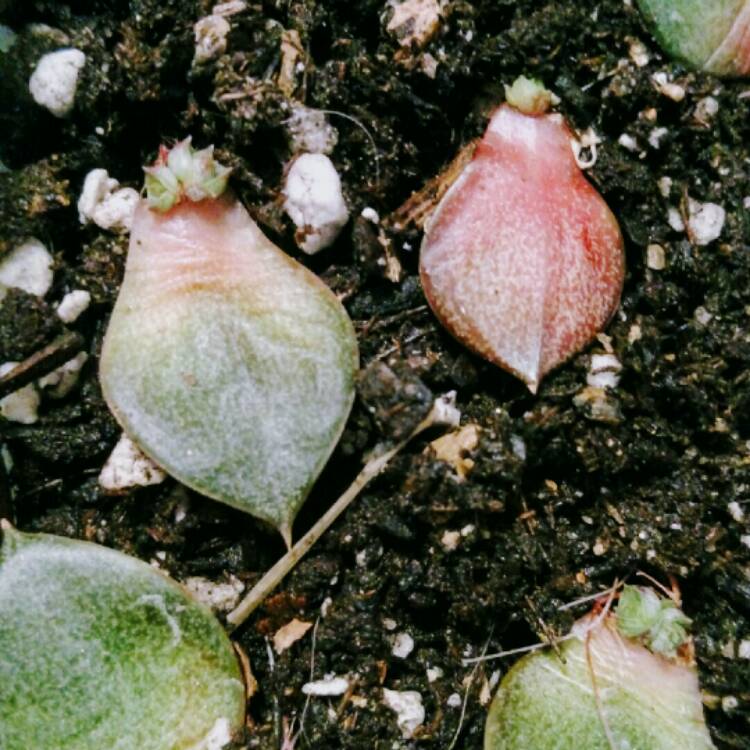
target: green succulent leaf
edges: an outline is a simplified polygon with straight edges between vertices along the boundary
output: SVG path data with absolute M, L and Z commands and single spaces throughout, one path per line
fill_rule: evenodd
M 180 586 L 141 561 L 98 545 L 47 535 L 22 534 L 4 524 L 0 552 L 0 748 L 8 750 L 218 750 L 242 726 L 244 715 L 244 686 L 232 645 L 210 611 L 190 598 Z
M 290 543 L 292 522 L 340 437 L 354 398 L 354 379 L 358 363 L 357 343 L 351 321 L 340 302 L 316 276 L 284 253 L 265 237 L 241 204 L 228 193 L 219 198 L 181 202 L 165 214 L 153 210 L 142 200 L 134 217 L 125 277 L 105 338 L 100 366 L 100 379 L 107 402 L 126 432 L 151 458 L 173 476 L 199 492 L 247 512 L 275 526 Z M 174 161 L 178 170 L 188 169 L 177 156 Z
M 598 625 L 592 616 L 576 625 L 577 636 L 561 644 L 559 657 L 554 650 L 536 652 L 521 659 L 503 679 L 490 708 L 485 731 L 484 750 L 609 750 L 613 747 L 634 750 L 712 750 L 714 746 L 704 722 L 701 699 L 695 668 L 653 653 L 639 643 L 623 638 L 610 618 Z M 595 678 L 602 711 L 597 708 L 592 673 Z M 603 717 L 611 733 L 612 745 L 607 737 Z
M 722 75 L 746 75 L 750 66 L 750 38 L 747 33 L 750 22 L 750 2 L 746 0 L 637 0 L 661 45 L 673 56 L 695 68 Z

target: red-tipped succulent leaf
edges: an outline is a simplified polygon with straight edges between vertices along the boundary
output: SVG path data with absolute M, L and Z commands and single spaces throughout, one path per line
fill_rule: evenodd
M 521 378 L 534 393 L 544 375 L 580 350 L 602 330 L 618 306 L 624 275 L 623 240 L 617 221 L 600 195 L 582 174 L 571 147 L 573 136 L 560 114 L 544 114 L 539 85 L 525 81 L 509 89 L 509 98 L 531 115 L 506 102 L 496 110 L 472 160 L 440 202 L 428 224 L 421 252 L 421 277 L 427 299 L 439 319 L 457 339 L 482 356 Z

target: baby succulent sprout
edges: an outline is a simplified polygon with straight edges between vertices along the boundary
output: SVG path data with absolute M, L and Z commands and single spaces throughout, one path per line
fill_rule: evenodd
M 292 521 L 339 439 L 352 404 L 358 357 L 354 328 L 341 303 L 317 277 L 267 239 L 238 200 L 226 188 L 229 170 L 216 162 L 211 147 L 196 152 L 187 138 L 170 150 L 162 148 L 156 164 L 146 170 L 146 198 L 139 202 L 133 220 L 125 276 L 105 337 L 100 364 L 100 380 L 107 403 L 129 437 L 159 466 L 196 491 L 257 516 L 279 530 L 290 545 Z
M 548 113 L 554 97 L 538 82 L 521 77 L 506 89 L 507 100 L 494 113 L 470 161 L 441 200 L 427 224 L 421 251 L 420 273 L 427 300 L 441 322 L 460 341 L 485 358 L 519 377 L 535 393 L 543 376 L 587 345 L 604 327 L 618 306 L 624 274 L 623 240 L 616 220 L 600 195 L 584 177 L 573 155 L 573 135 L 560 115 Z
M 0 737 L 2 750 L 178 750 L 219 750 L 242 728 L 245 712 L 245 692 L 240 667 L 231 643 L 211 612 L 192 598 L 178 584 L 145 563 L 102 546 L 49 535 L 20 533 L 4 521 L 0 521 Z
M 746 76 L 750 70 L 750 0 L 638 0 L 640 6 L 648 20 L 658 41 L 671 55 L 697 69 L 723 76 Z
M 685 615 L 672 598 L 661 597 L 651 588 L 626 585 L 620 594 L 617 610 L 617 628 L 624 636 L 641 640 L 651 651 L 668 656 L 675 656 L 678 648 L 689 640 L 688 630 L 692 621 Z
M 213 146 L 197 151 L 191 147 L 191 136 L 173 146 L 171 150 L 161 147 L 157 161 L 153 166 L 144 167 L 147 202 L 150 208 L 164 213 L 184 198 L 197 202 L 207 198 L 217 198 L 225 191 L 231 169 L 216 162 L 213 156 Z
M 555 649 L 538 650 L 522 658 L 504 677 L 490 707 L 485 730 L 484 750 L 697 750 L 715 750 L 703 717 L 700 691 L 687 628 L 690 622 L 671 599 L 665 599 L 649 588 L 627 586 L 614 613 L 609 610 L 609 604 L 577 621 L 568 635 L 560 639 Z

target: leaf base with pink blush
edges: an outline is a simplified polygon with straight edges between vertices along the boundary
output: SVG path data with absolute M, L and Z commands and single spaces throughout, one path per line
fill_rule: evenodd
M 437 317 L 457 339 L 490 361 L 521 378 L 534 393 L 543 376 L 583 348 L 601 331 L 617 308 L 624 277 L 624 245 L 617 221 L 599 194 L 584 177 L 575 160 L 571 146 L 572 134 L 559 114 L 527 115 L 505 103 L 496 110 L 473 158 L 439 204 L 428 224 L 422 247 L 420 268 L 425 294 Z

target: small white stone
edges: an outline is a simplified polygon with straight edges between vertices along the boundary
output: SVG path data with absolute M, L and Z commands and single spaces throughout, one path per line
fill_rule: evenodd
M 462 699 L 460 694 L 453 692 L 448 698 L 446 702 L 446 706 L 453 708 L 457 708 L 461 707 L 462 703 Z
M 367 549 L 360 551 L 356 553 L 355 558 L 357 566 L 362 567 L 366 565 L 367 557 Z
M 745 516 L 744 510 L 740 504 L 735 501 L 731 501 L 727 506 L 728 511 L 733 519 L 738 523 L 743 523 Z
M 587 385 L 596 388 L 616 388 L 619 383 L 619 374 L 622 369 L 622 365 L 615 355 L 611 354 L 593 354 L 591 360 L 590 368 L 586 378 Z
M 403 632 L 396 635 L 394 639 L 391 654 L 396 657 L 403 659 L 407 658 L 412 652 L 414 648 L 414 639 L 407 633 Z
M 695 108 L 695 119 L 706 125 L 718 112 L 719 108 L 719 102 L 712 96 L 707 96 L 698 101 Z
M 226 51 L 227 41 L 226 37 L 231 29 L 229 22 L 219 14 L 212 14 L 198 20 L 193 27 L 194 31 L 195 50 L 193 62 L 198 65 L 217 58 Z
M 726 217 L 726 213 L 723 207 L 711 202 L 703 203 L 692 199 L 688 199 L 688 230 L 691 240 L 700 246 L 708 245 L 719 237 L 723 229 Z
M 309 254 L 313 254 L 331 245 L 347 222 L 349 214 L 342 192 L 340 178 L 331 160 L 323 154 L 306 153 L 296 158 L 289 169 L 284 188 L 284 209 L 297 227 L 296 240 L 300 249 Z
M 630 45 L 629 50 L 629 57 L 637 67 L 645 67 L 649 62 L 650 58 L 647 49 L 643 43 L 638 40 L 634 40 Z
M 88 354 L 81 351 L 78 355 L 39 380 L 37 382 L 38 387 L 53 398 L 57 399 L 65 397 L 75 386 L 79 378 L 81 370 L 88 359 Z
M 659 93 L 676 102 L 682 101 L 685 97 L 686 93 L 685 88 L 672 82 L 667 74 L 663 72 L 657 72 L 652 77 L 652 82 Z
M 328 121 L 325 113 L 319 110 L 301 105 L 297 105 L 292 108 L 291 116 L 284 122 L 294 153 L 301 153 L 305 152 L 312 153 L 331 154 L 338 141 L 338 132 Z
M 648 140 L 649 144 L 655 149 L 659 149 L 661 144 L 661 140 L 668 134 L 668 129 L 664 127 L 659 127 L 653 129 L 649 135 Z
M 459 531 L 450 530 L 446 530 L 441 537 L 441 543 L 446 552 L 451 552 L 457 548 L 461 538 L 461 535 Z
M 618 142 L 622 147 L 631 152 L 638 152 L 639 146 L 636 139 L 628 134 L 624 133 L 618 138 Z
M 427 667 L 426 672 L 427 679 L 429 683 L 432 683 L 443 677 L 444 673 L 441 668 L 436 666 L 437 667 Z
M 738 649 L 738 654 L 739 658 L 746 659 L 750 660 L 750 640 L 745 639 L 740 642 Z
M 382 622 L 383 626 L 386 630 L 391 631 L 395 630 L 397 626 L 397 622 L 391 618 L 384 618 Z
M 243 583 L 235 575 L 230 575 L 228 582 L 224 583 L 212 581 L 204 577 L 197 576 L 185 578 L 183 585 L 197 600 L 215 611 L 228 612 L 235 608 L 245 587 Z
M 369 221 L 374 224 L 379 224 L 380 220 L 379 214 L 376 210 L 370 207 L 365 207 L 361 212 L 361 217 Z
M 57 316 L 64 322 L 69 324 L 73 322 L 90 306 L 91 296 L 88 291 L 78 289 L 70 292 L 65 295 L 57 307 Z
M 664 269 L 666 266 L 666 257 L 664 247 L 658 244 L 653 243 L 648 245 L 647 250 L 647 265 L 649 269 L 659 271 Z
M 685 224 L 680 211 L 676 207 L 670 206 L 667 213 L 667 222 L 672 229 L 677 232 L 685 232 Z
M 732 711 L 738 707 L 739 703 L 738 699 L 735 696 L 729 695 L 723 697 L 721 701 L 722 709 L 726 712 Z
M 86 56 L 82 51 L 72 48 L 65 48 L 44 55 L 38 62 L 29 82 L 29 90 L 36 103 L 46 108 L 54 115 L 58 117 L 63 117 L 70 113 L 74 104 L 79 73 L 86 63 Z
M 98 479 L 100 485 L 105 491 L 112 492 L 124 491 L 137 486 L 147 486 L 161 483 L 167 478 L 164 471 L 150 460 L 124 433 L 110 455 L 101 472 Z
M 116 231 L 128 231 L 131 226 L 134 212 L 139 199 L 139 193 L 132 188 L 120 188 L 117 180 L 110 177 L 105 169 L 95 169 L 87 173 L 78 203 L 79 219 L 82 224 L 92 222 L 101 228 Z
M 347 690 L 349 686 L 349 681 L 345 678 L 332 675 L 326 675 L 323 679 L 315 681 L 308 682 L 302 686 L 302 692 L 307 695 L 322 697 L 329 696 L 339 696 L 344 694 Z
M 326 597 L 321 604 L 320 609 L 320 614 L 322 618 L 326 618 L 331 607 L 333 603 L 332 597 Z
M 40 403 L 40 396 L 32 383 L 12 393 L 0 400 L 0 413 L 5 419 L 23 424 L 34 424 L 38 419 L 37 411 Z M 0 366 L 0 376 L 5 375 L 16 367 L 17 362 L 6 362 Z
M 388 4 L 394 8 L 394 13 L 386 28 L 397 40 L 400 45 L 408 48 L 412 46 L 423 47 L 437 32 L 439 28 L 441 15 L 441 6 L 438 0 L 405 0 L 399 3 L 392 0 Z
M 36 296 L 43 297 L 49 289 L 53 280 L 53 258 L 40 240 L 31 238 L 20 245 L 16 247 L 0 261 L 0 287 L 18 288 Z
M 746 546 L 750 548 L 750 535 L 742 535 L 740 538 L 741 543 Z
M 383 688 L 383 697 L 385 705 L 397 714 L 397 724 L 401 731 L 404 739 L 409 739 L 413 737 L 416 730 L 424 721 L 425 715 L 421 694 L 414 690 L 399 691 Z
M 668 198 L 670 194 L 673 182 L 671 178 L 667 176 L 662 176 L 657 182 L 660 193 L 664 198 Z

